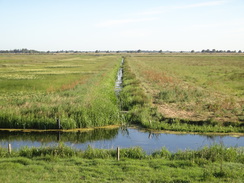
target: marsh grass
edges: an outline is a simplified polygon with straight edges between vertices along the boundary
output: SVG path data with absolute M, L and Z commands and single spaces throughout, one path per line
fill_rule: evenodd
M 58 146 L 54 146 L 38 148 L 33 148 L 35 147 L 30 148 L 26 147 L 22 147 L 19 151 L 19 156 L 24 157 L 30 158 L 37 157 L 42 156 L 40 157 L 50 156 L 55 157 L 59 157 L 63 158 L 66 157 L 70 157 L 77 156 L 79 152 L 80 151 L 75 151 L 70 147 L 63 145 L 65 144 L 60 143 Z
M 121 60 L 120 56 L 109 56 L 75 55 L 0 55 L 0 71 L 1 75 L 0 82 L 1 86 L 0 91 L 0 128 L 18 128 L 53 129 L 57 128 L 56 120 L 60 118 L 63 129 L 102 126 L 112 124 L 117 124 L 121 122 L 114 89 L 114 85 L 118 68 Z M 16 74 L 22 77 L 15 77 Z M 29 76 L 32 78 L 24 78 Z
M 196 162 L 202 160 L 210 162 L 238 162 L 244 164 L 244 151 L 243 147 L 226 147 L 222 145 L 217 144 L 210 146 L 206 146 L 197 150 L 180 150 L 176 152 L 171 152 L 164 147 L 151 153 L 152 154 L 147 154 L 141 147 L 121 148 L 120 151 L 120 157 L 123 159 L 148 159 L 161 158 L 171 160 L 187 160 Z M 30 158 L 50 156 L 54 156 L 62 158 L 69 157 L 82 157 L 88 159 L 100 158 L 103 159 L 117 158 L 117 149 L 98 149 L 88 146 L 86 150 L 81 150 L 69 147 L 64 144 L 61 141 L 58 145 L 39 147 L 21 147 L 20 149 L 14 150 L 12 154 L 9 155 L 9 157 L 23 157 Z M 8 153 L 7 148 L 0 147 L 1 158 L 6 157 Z
M 186 120 L 171 118 L 163 118 L 163 120 L 158 122 L 151 122 L 149 121 L 141 123 L 141 124 L 144 128 L 148 128 L 160 130 L 178 131 L 185 132 L 193 132 L 204 133 L 208 132 L 213 133 L 236 133 L 234 132 L 240 133 L 244 133 L 243 123 L 235 123 L 237 122 L 232 123 L 230 122 L 222 124 L 215 121 L 210 120 L 204 121 L 194 121 Z
M 145 123 L 153 121 L 157 121 L 163 117 L 158 113 L 156 109 L 151 106 L 149 97 L 145 94 L 144 90 L 142 89 L 140 81 L 136 78 L 136 76 L 131 70 L 126 58 L 125 57 L 123 68 L 123 88 L 119 96 L 121 105 L 121 109 L 125 111 L 129 111 L 125 114 L 125 119 L 130 123 L 142 124 Z

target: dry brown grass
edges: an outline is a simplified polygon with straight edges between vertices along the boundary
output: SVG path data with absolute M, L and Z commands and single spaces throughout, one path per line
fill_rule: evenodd
M 158 111 L 162 113 L 165 117 L 192 120 L 214 120 L 222 122 L 226 122 L 230 121 L 234 122 L 239 121 L 239 116 L 244 116 L 243 111 L 244 102 L 243 99 L 243 94 L 241 94 L 241 77 L 241 68 L 243 65 L 243 59 L 242 57 L 227 55 L 229 56 L 211 55 L 206 56 L 204 55 L 163 55 L 151 56 L 134 55 L 128 58 L 129 64 L 132 70 L 136 75 L 137 79 L 141 80 L 141 85 L 144 89 L 151 97 L 153 105 L 158 108 Z M 169 100 L 159 97 L 160 92 Z
M 152 82 L 158 83 L 158 84 L 162 85 L 167 84 L 175 82 L 174 81 L 173 77 L 169 76 L 165 73 L 162 73 L 156 72 L 153 70 L 144 70 L 143 69 L 142 74 L 145 75 L 145 78 Z

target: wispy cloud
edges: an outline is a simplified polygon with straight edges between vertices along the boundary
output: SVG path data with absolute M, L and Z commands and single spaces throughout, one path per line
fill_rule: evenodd
M 221 0 L 219 1 L 212 1 L 200 3 L 185 5 L 173 7 L 176 9 L 181 9 L 196 8 L 201 7 L 214 6 L 224 4 L 230 1 L 226 0 Z
M 98 23 L 97 25 L 96 23 L 96 26 L 103 27 L 108 27 L 117 25 L 121 25 L 130 23 L 134 23 L 143 22 L 156 20 L 158 18 L 136 18 L 138 19 L 134 18 L 136 19 L 126 19 L 110 20 Z
M 221 5 L 232 1 L 234 0 L 216 0 L 212 1 L 204 2 L 200 3 L 186 4 L 177 5 L 169 6 L 160 6 L 156 8 L 151 9 L 137 13 L 131 15 L 133 15 L 137 17 L 140 16 L 144 18 L 133 18 L 108 20 L 102 21 L 96 24 L 95 26 L 100 27 L 107 27 L 118 26 L 127 24 L 132 23 L 136 23 L 152 21 L 159 19 L 154 16 L 180 9 L 189 9 L 205 7 L 216 6 Z
M 215 6 L 224 4 L 229 2 L 232 0 L 218 0 L 216 1 L 210 1 L 201 3 L 189 4 L 170 6 L 163 6 L 148 10 L 138 13 L 140 15 L 153 15 L 160 14 L 174 10 L 179 9 L 188 9 L 204 7 Z

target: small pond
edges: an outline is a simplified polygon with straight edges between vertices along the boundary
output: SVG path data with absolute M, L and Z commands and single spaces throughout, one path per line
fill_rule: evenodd
M 138 146 L 142 147 L 148 154 L 164 147 L 165 147 L 172 152 L 176 152 L 178 150 L 192 149 L 196 150 L 205 146 L 210 146 L 216 144 L 221 144 L 228 147 L 239 147 L 244 146 L 244 136 L 238 137 L 227 136 L 209 135 L 183 134 L 151 133 L 153 132 L 140 131 L 139 129 L 131 128 L 120 128 L 116 129 L 96 129 L 91 131 L 83 132 L 55 132 L 49 133 L 45 132 L 30 132 L 26 133 L 22 132 L 0 132 L 0 147 L 7 147 L 10 142 L 13 149 L 17 149 L 23 146 L 35 147 L 44 146 L 48 146 L 57 144 L 60 142 L 62 142 L 69 146 L 82 150 L 86 149 L 88 145 L 95 148 L 108 149 L 114 149 L 118 147 L 124 148 Z

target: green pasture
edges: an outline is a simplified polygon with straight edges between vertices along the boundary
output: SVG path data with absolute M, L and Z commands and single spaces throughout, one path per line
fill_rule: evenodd
M 0 76 L 1 86 L 0 90 L 1 94 L 7 93 L 36 92 L 51 92 L 53 91 L 69 89 L 69 85 L 75 85 L 76 82 L 85 82 L 86 78 L 94 77 L 94 76 L 111 67 L 113 63 L 109 63 L 116 57 L 97 56 L 75 55 L 63 55 L 0 55 Z
M 57 128 L 56 123 L 57 118 L 61 119 L 63 128 L 76 128 L 98 126 L 102 126 L 112 124 L 120 123 L 117 101 L 114 91 L 116 76 L 121 60 L 120 55 L 91 55 L 87 54 L 81 55 L 62 54 L 52 55 L 17 55 L 12 54 L 8 55 L 0 55 L 0 128 L 35 128 L 42 129 Z
M 117 155 L 116 150 L 100 150 L 89 147 L 84 151 L 77 150 L 61 145 L 60 146 L 33 148 L 29 148 L 25 147 L 13 152 L 10 155 L 5 148 L 0 148 L 0 181 L 5 183 L 16 182 L 165 182 L 169 183 L 174 182 L 233 182 L 242 183 L 244 178 L 243 169 L 243 148 L 229 148 L 218 146 L 206 147 L 195 151 L 189 150 L 172 153 L 163 148 L 148 156 L 141 148 L 137 147 L 120 150 L 120 161 L 116 160 Z

